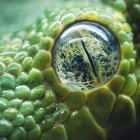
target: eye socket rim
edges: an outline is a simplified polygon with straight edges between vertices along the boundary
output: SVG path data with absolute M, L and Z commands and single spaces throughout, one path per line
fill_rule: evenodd
M 48 21 L 48 25 L 46 29 L 44 30 L 45 32 L 45 36 L 49 37 L 53 39 L 53 44 L 49 50 L 52 59 L 52 51 L 55 45 L 55 42 L 57 39 L 66 28 L 70 25 L 77 22 L 83 21 L 87 21 L 96 22 L 106 27 L 114 36 L 118 42 L 120 46 L 120 56 L 121 54 L 120 64 L 118 70 L 114 76 L 104 85 L 92 91 L 86 92 L 84 93 L 88 95 L 93 92 L 99 89 L 106 88 L 110 89 L 114 94 L 118 94 L 117 91 L 121 91 L 122 87 L 124 84 L 124 82 L 122 82 L 122 77 L 125 80 L 126 76 L 130 73 L 130 67 L 129 69 L 128 67 L 126 72 L 124 72 L 124 68 L 120 65 L 123 65 L 123 62 L 128 62 L 130 66 L 130 59 L 133 59 L 135 62 L 135 59 L 132 53 L 134 50 L 133 37 L 130 38 L 129 34 L 133 35 L 132 34 L 132 30 L 131 28 L 125 19 L 125 17 L 119 12 L 113 9 L 107 7 L 101 11 L 101 8 L 98 12 L 98 8 L 88 8 L 76 9 L 76 12 L 68 10 L 68 12 L 63 15 L 62 15 L 57 18 L 52 19 Z M 52 60 L 50 64 L 45 71 L 44 78 L 46 82 L 49 87 L 50 88 L 56 92 L 56 96 L 58 94 L 59 99 L 64 97 L 68 95 L 68 93 L 72 92 L 73 90 L 68 87 L 60 82 L 52 66 Z M 114 92 L 114 87 L 115 85 L 115 88 L 118 83 L 122 83 L 120 87 L 118 84 L 116 92 L 115 90 Z M 130 51 L 131 48 L 131 54 L 129 54 L 129 56 L 126 55 L 128 51 Z M 72 18 L 69 16 L 67 16 L 67 13 L 73 15 Z M 134 69 L 134 65 L 131 65 L 131 70 Z M 127 46 L 129 45 L 129 47 L 126 47 L 125 43 L 127 43 Z M 123 25 L 128 25 L 126 29 L 126 26 Z M 105 19 L 106 15 L 107 13 L 107 19 L 106 17 Z M 118 77 L 121 77 L 119 80 Z M 52 79 L 49 78 L 52 77 Z M 61 20 L 64 19 L 63 21 Z M 64 22 L 65 19 L 65 24 Z M 53 32 L 56 31 L 55 33 Z

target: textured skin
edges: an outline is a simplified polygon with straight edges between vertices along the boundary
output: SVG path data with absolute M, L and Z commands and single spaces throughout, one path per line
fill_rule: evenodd
M 98 1 L 98 5 L 95 0 L 85 3 L 81 2 L 79 7 L 74 1 L 66 2 L 59 8 L 48 8 L 43 17 L 39 18 L 36 23 L 28 27 L 24 32 L 20 32 L 6 39 L 2 39 L 0 46 L 0 140 L 39 140 L 102 140 L 113 139 L 121 137 L 134 129 L 140 117 L 140 58 L 139 31 L 139 26 L 138 28 L 140 13 L 140 0 L 113 1 L 109 0 L 103 1 Z M 78 91 L 74 91 L 65 86 L 60 83 L 56 75 L 52 66 L 52 52 L 56 39 L 63 31 L 68 26 L 73 23 L 86 20 L 96 22 L 106 26 L 115 36 L 120 46 L 121 58 L 120 64 L 117 72 L 108 83 L 101 87 L 89 92 Z M 137 15 L 134 17 L 131 15 Z

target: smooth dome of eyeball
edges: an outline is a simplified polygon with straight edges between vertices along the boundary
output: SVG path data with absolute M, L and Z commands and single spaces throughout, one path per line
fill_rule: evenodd
M 82 21 L 84 22 L 75 23 L 66 28 L 62 34 L 58 37 L 57 41 L 53 50 L 53 66 L 58 77 L 61 82 L 65 85 L 75 90 L 81 90 L 88 91 L 101 86 L 108 82 L 116 72 L 118 68 L 120 60 L 120 49 L 117 41 L 113 35 L 107 28 L 100 24 L 88 21 Z

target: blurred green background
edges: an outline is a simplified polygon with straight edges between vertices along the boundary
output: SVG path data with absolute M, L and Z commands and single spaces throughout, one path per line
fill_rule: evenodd
M 31 24 L 35 22 L 35 21 L 43 12 L 46 8 L 54 5 L 62 3 L 63 0 L 0 0 L 0 37 L 8 33 L 12 33 L 12 32 L 24 29 L 26 27 Z

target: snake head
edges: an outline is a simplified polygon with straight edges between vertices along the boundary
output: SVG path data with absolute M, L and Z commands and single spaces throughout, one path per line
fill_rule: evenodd
M 36 23 L 27 28 L 22 35 L 18 33 L 17 37 L 11 37 L 8 42 L 3 42 L 3 47 L 0 53 L 0 112 L 0 137 L 3 139 L 17 140 L 21 139 L 60 140 L 97 140 L 114 139 L 123 135 L 134 129 L 140 114 L 139 109 L 140 103 L 139 66 L 139 53 L 135 46 L 135 42 L 133 36 L 133 27 L 128 22 L 125 13 L 127 11 L 125 3 L 116 2 L 114 7 L 110 1 L 102 2 L 95 6 L 95 1 L 75 6 L 77 4 L 73 1 L 69 3 L 65 3 L 65 9 L 54 8 L 53 11 L 46 11 L 42 17 L 38 19 Z

